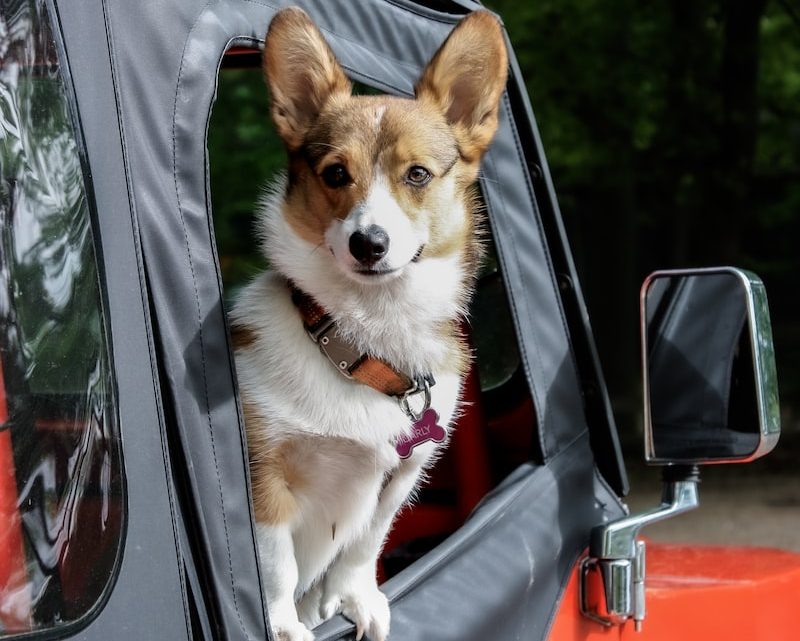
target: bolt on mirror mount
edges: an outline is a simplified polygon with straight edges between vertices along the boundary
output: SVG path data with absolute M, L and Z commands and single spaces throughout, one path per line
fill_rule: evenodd
M 756 275 L 733 267 L 662 271 L 651 274 L 643 284 L 640 295 L 644 394 L 645 458 L 648 464 L 663 466 L 662 502 L 658 508 L 592 528 L 589 551 L 581 566 L 580 603 L 582 614 L 605 625 L 621 625 L 631 618 L 639 631 L 645 616 L 645 542 L 636 539 L 642 527 L 698 507 L 699 465 L 753 461 L 771 451 L 779 440 L 780 424 L 776 369 L 765 286 Z

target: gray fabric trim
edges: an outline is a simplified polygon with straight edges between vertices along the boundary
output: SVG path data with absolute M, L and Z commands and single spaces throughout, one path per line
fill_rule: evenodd
M 628 483 L 611 405 L 591 330 L 591 326 L 572 257 L 538 127 L 513 49 L 509 47 L 512 84 L 510 81 L 508 94 L 516 105 L 516 119 L 527 165 L 532 168 L 528 176 L 535 172 L 539 176 L 534 182 L 534 201 L 539 222 L 547 221 L 549 228 L 547 235 L 551 262 L 556 266 L 564 320 L 569 329 L 571 346 L 583 393 L 584 411 L 590 430 L 591 444 L 599 470 L 621 497 L 628 493 Z
M 161 423 L 163 415 L 156 385 L 155 343 L 148 320 L 144 273 L 136 225 L 130 205 L 119 124 L 110 47 L 101 0 L 85 0 L 76 11 L 76 2 L 56 2 L 77 100 L 97 211 L 92 230 L 102 249 L 99 255 L 104 275 L 116 375 L 126 483 L 127 530 L 122 558 L 115 584 L 97 617 L 76 635 L 86 639 L 186 638 L 190 631 L 178 546 L 178 515 L 174 508 L 167 449 Z M 159 590 L 142 590 L 152 585 L 157 576 Z M 60 630 L 59 635 L 71 634 L 68 630 Z

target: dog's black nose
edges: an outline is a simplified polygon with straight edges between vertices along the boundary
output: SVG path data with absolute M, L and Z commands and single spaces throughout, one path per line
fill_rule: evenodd
M 389 243 L 389 238 L 385 230 L 379 226 L 372 224 L 364 230 L 358 230 L 352 233 L 349 240 L 349 248 L 352 256 L 362 264 L 366 266 L 372 266 L 384 256 L 388 253 Z

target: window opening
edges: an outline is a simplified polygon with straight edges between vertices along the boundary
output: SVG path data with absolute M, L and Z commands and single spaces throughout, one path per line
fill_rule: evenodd
M 217 94 L 208 130 L 211 200 L 217 246 L 227 303 L 231 303 L 239 288 L 266 267 L 254 229 L 254 214 L 262 190 L 286 165 L 286 154 L 270 120 L 268 90 L 262 76 L 260 52 L 236 48 L 225 56 L 218 79 Z M 480 448 L 472 453 L 486 460 L 489 472 L 486 490 L 495 485 L 520 464 L 534 457 L 534 410 L 521 368 L 516 336 L 500 266 L 487 223 L 487 253 L 482 266 L 467 329 L 476 352 L 476 370 L 470 407 L 480 407 L 480 416 L 472 427 L 459 425 L 455 434 L 475 429 Z M 420 499 L 413 509 L 404 511 L 395 526 L 386 547 L 383 561 L 385 576 L 390 576 L 421 556 L 461 525 L 480 495 L 465 501 L 459 482 L 459 463 L 453 446 L 436 465 L 431 479 L 422 489 Z M 364 84 L 354 83 L 354 91 L 361 94 L 382 93 Z M 422 522 L 439 524 L 433 531 Z

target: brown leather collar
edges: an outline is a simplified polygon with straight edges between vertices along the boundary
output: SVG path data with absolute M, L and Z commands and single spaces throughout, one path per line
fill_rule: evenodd
M 417 380 L 395 368 L 383 360 L 361 352 L 351 343 L 339 335 L 335 321 L 326 312 L 311 296 L 289 283 L 293 302 L 300 312 L 305 328 L 311 338 L 341 374 L 371 387 L 384 394 L 401 398 L 428 388 L 434 383 L 430 375 Z

